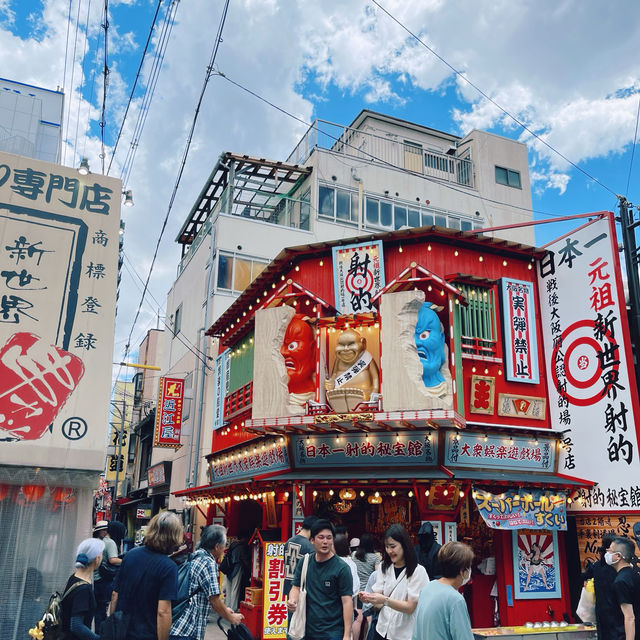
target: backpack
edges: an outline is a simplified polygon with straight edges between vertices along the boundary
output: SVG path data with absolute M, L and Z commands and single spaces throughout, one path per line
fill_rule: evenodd
M 222 618 L 218 617 L 217 623 L 220 629 L 223 633 L 227 640 L 255 640 L 253 636 L 247 626 L 241 623 L 240 625 L 232 626 L 227 630 L 223 627 L 222 622 Z
M 190 592 L 190 578 L 192 563 L 192 554 L 188 559 L 178 566 L 177 593 L 177 598 L 172 601 L 172 623 L 175 623 L 185 612 L 189 605 L 191 597 L 201 590 L 200 584 L 193 592 Z
M 88 584 L 83 581 L 78 581 L 69 587 L 62 595 L 58 592 L 54 592 L 51 596 L 47 607 L 41 619 L 33 628 L 29 630 L 29 635 L 36 640 L 63 640 L 65 634 L 62 629 L 61 618 L 62 614 L 61 605 L 63 600 L 77 587 Z

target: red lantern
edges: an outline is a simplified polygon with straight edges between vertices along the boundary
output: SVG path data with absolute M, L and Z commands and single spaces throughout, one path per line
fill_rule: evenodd
M 30 502 L 36 502 L 40 500 L 43 496 L 45 492 L 45 487 L 40 485 L 23 485 L 21 490 L 22 495 L 25 501 Z
M 4 484 L 0 484 L 0 502 L 4 500 L 7 496 L 9 492 L 10 488 L 10 485 Z
M 74 497 L 74 492 L 72 488 L 68 487 L 57 487 L 52 490 L 51 494 L 54 501 L 67 504 L 73 501 Z

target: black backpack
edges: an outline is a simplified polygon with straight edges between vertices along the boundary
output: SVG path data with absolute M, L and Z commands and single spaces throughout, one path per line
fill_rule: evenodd
M 62 640 L 65 635 L 62 629 L 62 622 L 61 618 L 62 614 L 61 606 L 62 602 L 75 588 L 89 584 L 83 581 L 78 581 L 69 587 L 62 595 L 58 592 L 54 592 L 51 596 L 47 607 L 41 619 L 30 632 L 33 638 L 38 638 L 41 631 L 43 640 Z M 32 635 L 31 631 L 35 632 Z
M 255 640 L 255 639 L 246 625 L 242 624 L 232 626 L 227 630 L 223 627 L 222 622 L 222 618 L 218 617 L 217 623 L 220 629 L 228 640 Z
M 187 560 L 178 566 L 178 575 L 177 598 L 172 601 L 172 622 L 175 623 L 185 612 L 190 602 L 191 597 L 201 590 L 201 586 L 199 586 L 192 592 L 189 591 L 190 587 L 190 578 L 193 554 L 190 554 Z

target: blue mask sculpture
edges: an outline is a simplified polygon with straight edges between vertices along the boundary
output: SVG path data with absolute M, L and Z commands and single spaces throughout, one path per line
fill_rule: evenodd
M 414 341 L 423 370 L 422 379 L 425 387 L 430 388 L 435 387 L 445 381 L 440 369 L 446 360 L 444 345 L 445 345 L 445 338 L 438 315 L 431 307 L 431 303 L 423 303 L 419 311 L 417 323 L 415 329 Z

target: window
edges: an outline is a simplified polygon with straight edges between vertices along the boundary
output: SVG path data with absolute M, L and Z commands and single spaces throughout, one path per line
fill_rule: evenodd
M 323 185 L 319 185 L 318 210 L 318 215 L 335 221 L 358 224 L 359 198 L 358 193 L 344 189 Z
M 229 254 L 220 252 L 218 256 L 217 289 L 222 290 L 226 290 L 239 293 L 245 290 L 250 283 L 261 273 L 268 263 L 264 261 L 234 254 Z
M 179 333 L 181 329 L 182 311 L 182 303 L 176 309 L 174 316 L 173 329 L 173 335 L 175 336 Z
M 191 411 L 191 407 L 193 399 L 193 372 L 189 372 L 185 377 L 184 382 L 184 394 L 182 416 L 182 421 L 185 422 L 189 419 Z
M 497 166 L 495 166 L 495 177 L 496 183 L 516 188 L 521 188 L 520 172 L 513 170 Z
M 497 356 L 497 343 L 495 311 L 495 296 L 493 288 L 475 286 L 457 283 L 457 287 L 462 290 L 468 302 L 467 306 L 457 304 L 455 309 L 459 311 L 461 346 L 462 353 L 470 355 Z

